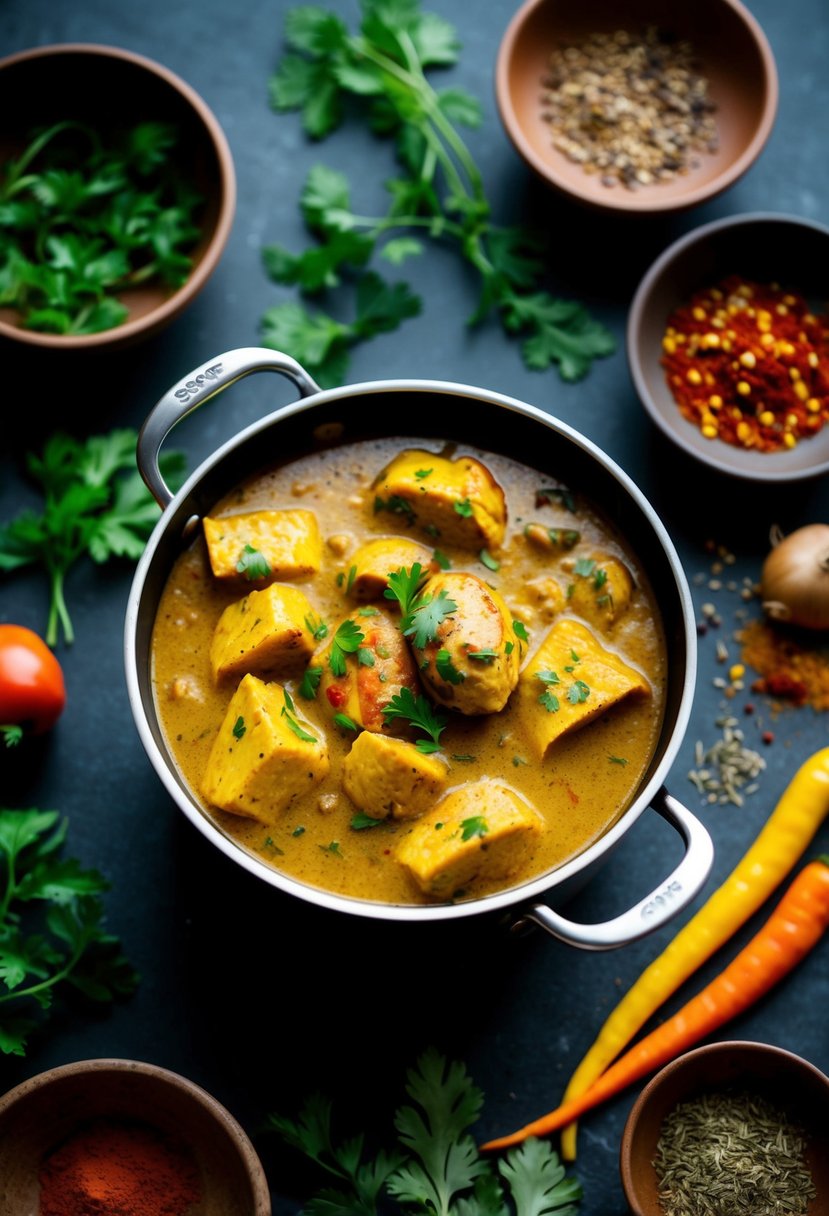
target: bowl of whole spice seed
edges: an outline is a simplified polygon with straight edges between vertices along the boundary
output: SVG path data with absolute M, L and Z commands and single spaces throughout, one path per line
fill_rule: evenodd
M 511 19 L 500 46 L 496 67 L 496 100 L 506 132 L 525 162 L 546 181 L 572 199 L 606 211 L 649 214 L 675 211 L 703 202 L 733 184 L 753 163 L 770 135 L 777 109 L 778 81 L 773 54 L 762 28 L 739 0 L 698 0 L 693 4 L 666 5 L 660 0 L 631 0 L 621 7 L 613 0 L 585 0 L 577 5 L 560 0 L 527 0 Z
M 68 43 L 36 47 L 0 60 L 0 337 L 20 344 L 63 351 L 121 347 L 152 335 L 177 318 L 195 299 L 217 267 L 231 230 L 236 200 L 235 170 L 228 142 L 214 112 L 189 84 L 159 63 L 125 49 L 94 44 Z
M 656 426 L 686 453 L 723 473 L 762 482 L 797 481 L 829 471 L 829 289 L 824 270 L 829 260 L 829 226 L 780 213 L 747 213 L 712 222 L 683 235 L 657 258 L 636 289 L 628 316 L 627 351 L 631 375 L 640 400 Z
M 786 1213 L 795 1216 L 818 1216 L 829 1211 L 829 1078 L 805 1059 L 776 1046 L 748 1041 L 729 1041 L 710 1044 L 688 1052 L 661 1070 L 641 1092 L 628 1117 L 621 1146 L 620 1165 L 624 1193 L 633 1216 L 732 1216 Z

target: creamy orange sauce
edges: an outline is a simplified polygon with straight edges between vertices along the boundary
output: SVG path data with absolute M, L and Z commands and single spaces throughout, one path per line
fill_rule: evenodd
M 558 499 L 536 506 L 537 491 L 556 481 L 508 458 L 464 447 L 457 450 L 482 460 L 505 490 L 508 510 L 507 535 L 494 572 L 475 553 L 441 546 L 453 569 L 469 570 L 497 589 L 528 632 L 524 663 L 542 642 L 552 621 L 533 585 L 551 575 L 566 587 L 574 559 L 600 552 L 620 559 L 634 577 L 634 590 L 628 607 L 610 627 L 598 633 L 603 643 L 645 674 L 652 695 L 623 701 L 588 725 L 556 741 L 544 761 L 537 761 L 521 736 L 510 703 L 498 714 L 467 718 L 453 713 L 440 741 L 448 772 L 447 791 L 482 777 L 500 778 L 527 799 L 544 818 L 546 830 L 523 872 L 514 876 L 512 886 L 562 865 L 600 837 L 631 803 L 655 747 L 663 714 L 666 654 L 656 602 L 635 555 L 572 485 L 575 513 Z M 220 585 L 211 574 L 204 541 L 201 537 L 177 560 L 161 599 L 153 636 L 153 677 L 158 716 L 175 761 L 206 816 L 245 849 L 299 881 L 354 898 L 404 904 L 428 903 L 393 856 L 395 845 L 411 827 L 403 820 L 358 830 L 351 826 L 356 810 L 341 789 L 341 766 L 354 738 L 337 727 L 321 702 L 301 700 L 302 714 L 326 737 L 331 757 L 330 773 L 303 802 L 294 804 L 274 828 L 210 807 L 198 792 L 208 756 L 234 688 L 213 685 L 208 656 L 212 634 L 222 610 L 245 592 Z M 440 441 L 397 439 L 364 442 L 317 452 L 254 477 L 216 505 L 211 515 L 302 506 L 316 513 L 324 543 L 323 570 L 301 586 L 321 620 L 334 623 L 359 609 L 344 593 L 350 553 L 369 538 L 402 533 L 430 546 L 441 545 L 394 513 L 374 511 L 373 477 L 405 446 L 442 451 Z M 581 532 L 581 540 L 564 555 L 530 544 L 523 530 L 530 522 Z M 482 879 L 462 895 L 476 898 L 489 890 Z M 298 679 L 284 682 L 296 699 Z

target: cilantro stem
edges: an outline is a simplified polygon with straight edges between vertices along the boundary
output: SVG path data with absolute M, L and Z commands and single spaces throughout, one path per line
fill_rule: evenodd
M 45 640 L 50 647 L 57 645 L 59 626 L 63 628 L 65 642 L 71 645 L 74 641 L 74 631 L 65 601 L 64 588 L 64 570 L 50 564 L 50 588 L 51 592 L 49 613 Z
M 83 954 L 88 943 L 84 940 L 76 948 L 63 967 L 39 983 L 33 984 L 26 988 L 16 988 L 6 993 L 0 995 L 0 1005 L 10 1000 L 31 997 L 56 985 L 66 978 L 76 966 Z

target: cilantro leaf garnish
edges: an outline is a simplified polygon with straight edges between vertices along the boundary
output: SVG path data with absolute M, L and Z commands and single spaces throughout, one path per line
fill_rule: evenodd
M 435 664 L 438 674 L 444 681 L 453 685 L 457 685 L 465 681 L 466 677 L 465 673 L 456 668 L 452 659 L 449 651 L 445 649 L 439 649 L 435 657 Z
M 305 615 L 304 620 L 307 628 L 312 635 L 315 641 L 323 640 L 328 634 L 328 625 L 320 618 L 316 618 L 313 614 Z
M 333 675 L 340 677 L 346 674 L 346 655 L 355 653 L 365 640 L 364 634 L 353 620 L 347 619 L 340 624 L 333 637 L 329 653 L 329 665 Z
M 327 386 L 344 378 L 349 348 L 359 341 L 393 328 L 420 308 L 420 302 L 403 282 L 387 287 L 368 266 L 377 255 L 396 265 L 423 249 L 426 238 L 450 244 L 479 277 L 479 297 L 470 321 L 478 325 L 494 313 L 507 333 L 518 337 L 527 367 L 542 370 L 556 363 L 563 379 L 573 380 L 587 374 L 593 359 L 613 352 L 614 337 L 576 301 L 556 298 L 542 288 L 547 268 L 544 242 L 523 228 L 494 225 L 482 174 L 459 129 L 479 125 L 483 112 L 477 99 L 458 87 L 435 90 L 427 77 L 428 69 L 454 64 L 459 50 L 454 29 L 439 17 L 421 11 L 418 0 L 366 1 L 359 30 L 352 33 L 338 16 L 315 6 L 289 10 L 285 30 L 288 47 L 269 83 L 271 105 L 278 111 L 300 111 L 306 135 L 317 141 L 337 130 L 345 113 L 362 115 L 375 134 L 393 139 L 398 168 L 386 182 L 389 205 L 376 216 L 357 214 L 352 208 L 348 178 L 320 164 L 311 169 L 301 194 L 301 212 L 314 243 L 297 255 L 277 245 L 264 250 L 265 271 L 278 283 L 296 286 L 305 293 L 322 294 L 351 282 L 356 285 L 357 319 L 349 323 L 321 311 L 310 315 L 299 304 L 281 304 L 264 315 L 264 344 L 289 350 Z M 385 301 L 367 306 L 360 298 L 366 286 Z
M 556 685 L 560 683 L 560 680 L 556 672 L 549 670 L 542 670 L 537 672 L 536 673 L 536 678 L 546 685 Z
M 573 567 L 573 573 L 578 576 L 587 578 L 593 576 L 597 566 L 595 559 L 587 558 L 579 558 L 575 563 Z
M 402 622 L 402 631 L 405 636 L 410 636 L 415 647 L 420 650 L 436 638 L 440 624 L 458 610 L 457 603 L 449 597 L 444 588 L 435 595 L 427 593 L 419 597 L 412 609 Z
M 468 497 L 453 504 L 454 511 L 460 516 L 464 518 L 472 518 L 474 511 L 473 505 Z
M 433 467 L 428 469 L 420 469 L 416 470 L 414 475 L 417 479 L 421 481 L 425 479 L 433 472 Z
M 447 570 L 451 568 L 451 560 L 443 551 L 436 547 L 433 551 L 432 558 L 441 570 Z
M 232 734 L 237 740 L 241 740 L 246 732 L 246 726 L 244 717 L 240 715 L 237 718 L 232 730 Z
M 491 664 L 498 657 L 497 651 L 491 648 L 486 648 L 475 651 L 467 651 L 467 657 L 471 660 L 478 661 L 487 664 Z M 509 649 L 504 648 L 507 654 L 511 653 L 512 647 L 512 643 L 508 641 L 507 645 Z
M 557 696 L 546 689 L 545 692 L 538 696 L 538 700 L 545 708 L 548 712 L 553 713 L 558 712 L 560 708 L 560 702 Z
M 383 820 L 369 816 L 363 812 L 359 812 L 354 815 L 350 821 L 350 827 L 355 830 L 364 830 L 379 826 Z
M 527 643 L 529 642 L 528 632 L 525 625 L 520 620 L 513 620 L 513 631 L 520 641 Z
M 299 686 L 299 695 L 308 700 L 313 700 L 316 696 L 323 673 L 322 667 L 310 666 L 306 668 Z
M 590 688 L 583 680 L 575 680 L 569 687 L 567 691 L 567 699 L 572 704 L 584 703 L 588 698 L 590 694 Z
M 286 688 L 284 691 L 284 704 L 281 711 L 281 715 L 285 718 L 287 724 L 291 730 L 301 741 L 314 743 L 317 742 L 317 737 L 302 728 L 294 716 L 295 708 L 293 700 Z
M 27 455 L 27 469 L 43 493 L 43 511 L 25 510 L 0 528 L 0 572 L 10 572 L 36 563 L 49 575 L 50 603 L 45 641 L 54 648 L 61 632 L 68 645 L 75 637 L 65 598 L 65 580 L 67 573 L 84 554 L 100 565 L 115 556 L 137 561 L 161 512 L 143 482 L 135 464 L 136 431 L 126 427 L 80 441 L 58 431 L 47 439 L 41 455 Z M 174 453 L 161 457 L 160 467 L 167 483 L 179 482 L 184 458 Z
M 384 590 L 384 597 L 391 600 L 396 600 L 399 605 L 401 613 L 405 618 L 411 611 L 419 590 L 426 577 L 426 573 L 419 562 L 415 562 L 410 568 L 400 567 L 397 571 L 388 573 L 388 585 Z
M 139 978 L 122 953 L 117 939 L 106 930 L 103 904 L 100 897 L 110 885 L 97 871 L 83 869 L 77 860 L 59 856 L 68 825 L 53 811 L 0 809 L 0 871 L 4 876 L 0 906 L 0 1052 L 25 1056 L 28 1036 L 48 1019 L 56 994 L 71 987 L 91 1001 L 106 1002 L 133 991 Z
M 404 516 L 410 526 L 415 523 L 416 517 L 416 512 L 408 500 L 399 495 L 391 495 L 385 500 L 379 495 L 374 498 L 374 514 L 384 511 Z
M 271 573 L 271 568 L 264 555 L 254 547 L 249 544 L 245 544 L 236 567 L 237 572 L 242 573 L 250 581 L 268 577 Z
M 345 730 L 356 733 L 360 731 L 360 726 L 349 716 L 342 712 L 336 712 L 333 717 L 334 723 Z
M 488 834 L 489 829 L 486 820 L 481 816 L 474 816 L 466 819 L 461 822 L 461 838 L 464 842 L 476 837 L 482 838 Z
M 440 750 L 440 736 L 447 724 L 447 716 L 435 710 L 424 696 L 415 696 L 408 687 L 402 687 L 383 708 L 382 712 L 386 721 L 401 719 L 408 721 L 412 727 L 422 730 L 430 738 L 418 740 L 415 745 L 424 755 Z

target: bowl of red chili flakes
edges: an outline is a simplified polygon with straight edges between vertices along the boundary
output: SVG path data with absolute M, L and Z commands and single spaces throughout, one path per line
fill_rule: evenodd
M 829 471 L 829 284 L 824 271 L 829 262 L 829 227 L 785 214 L 753 213 L 725 218 L 690 231 L 663 252 L 643 277 L 631 305 L 627 330 L 627 352 L 633 383 L 645 408 L 658 428 L 684 451 L 721 472 L 756 481 L 797 481 Z

